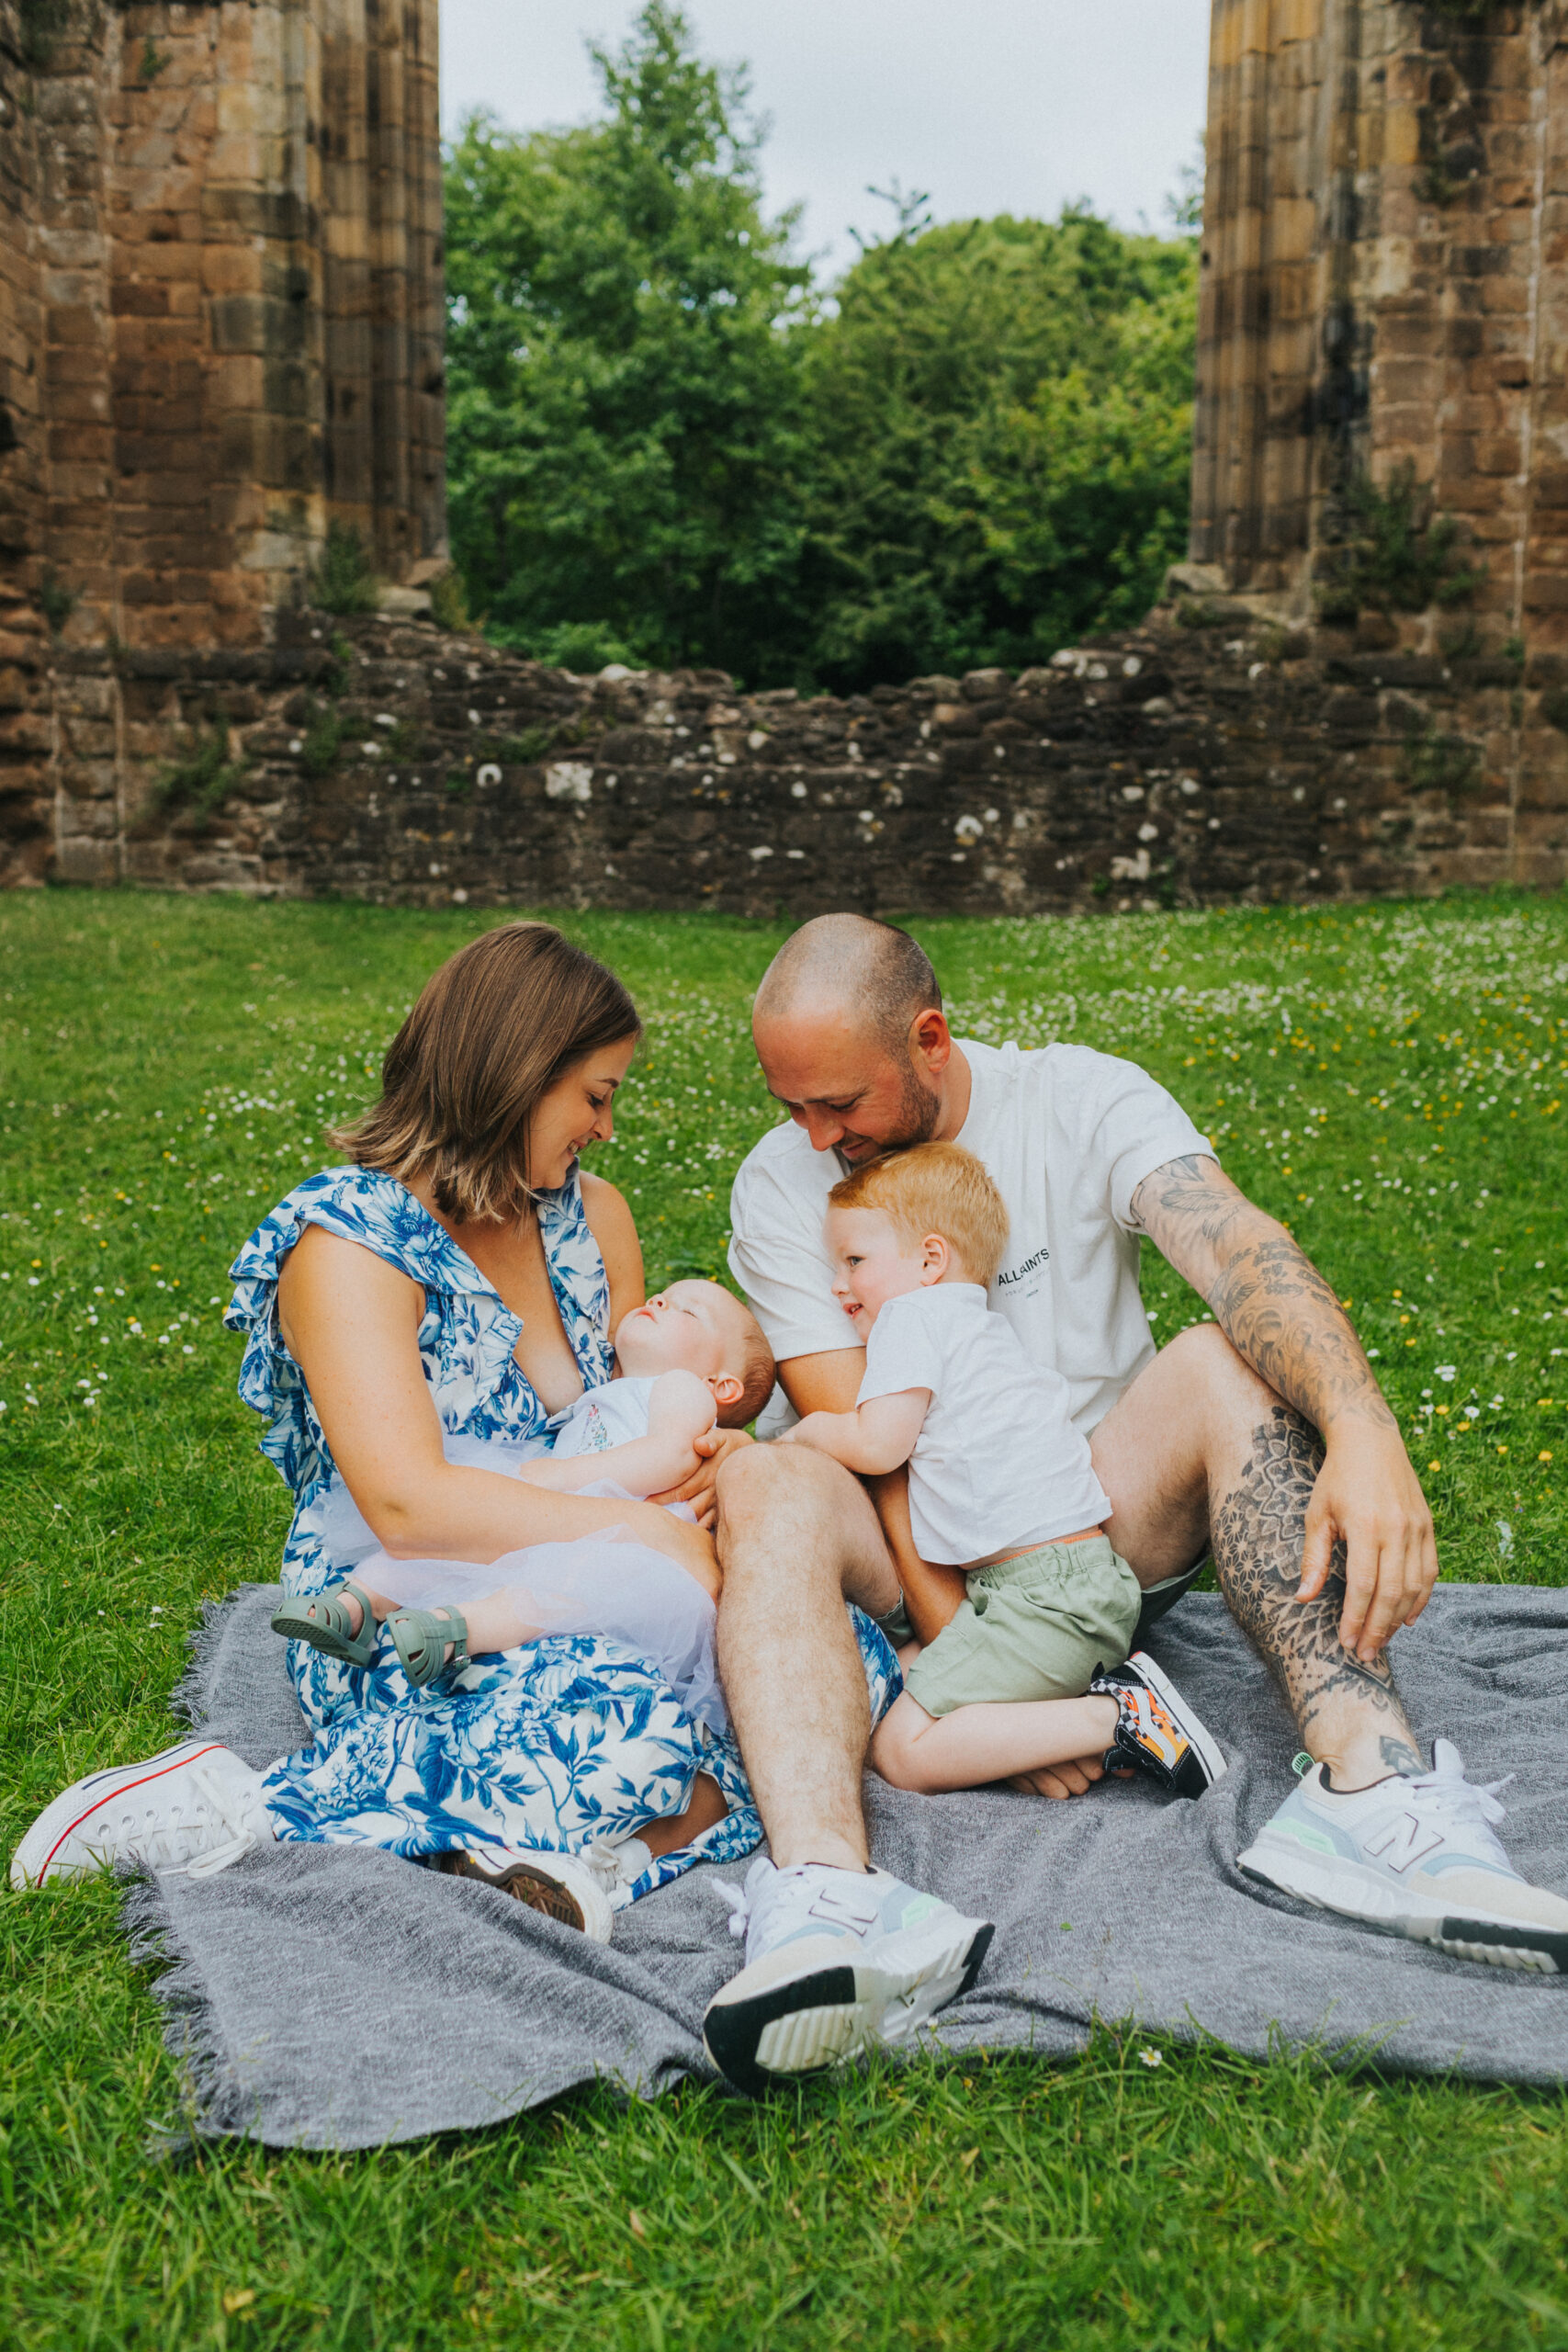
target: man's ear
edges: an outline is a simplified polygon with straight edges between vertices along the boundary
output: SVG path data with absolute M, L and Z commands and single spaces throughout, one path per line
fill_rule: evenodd
M 709 1377 L 707 1384 L 717 1406 L 722 1409 L 739 1402 L 744 1393 L 744 1384 L 739 1376 L 720 1374 Z
M 931 1078 L 940 1078 L 951 1059 L 953 1043 L 945 1016 L 940 1009 L 931 1008 L 919 1012 L 909 1026 L 908 1044 L 912 1058 L 923 1065 Z
M 922 1286 L 930 1286 L 941 1283 L 948 1272 L 952 1261 L 951 1247 L 944 1237 L 932 1233 L 924 1237 L 921 1244 L 922 1259 L 920 1280 Z

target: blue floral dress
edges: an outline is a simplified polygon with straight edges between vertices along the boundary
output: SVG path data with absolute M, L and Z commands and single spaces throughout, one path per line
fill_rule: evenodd
M 653 1666 L 616 1644 L 593 1636 L 556 1636 L 473 1660 L 420 1691 L 407 1681 L 384 1628 L 371 1666 L 358 1669 L 291 1641 L 288 1669 L 315 1742 L 266 1774 L 265 1794 L 282 1839 L 373 1843 L 415 1858 L 483 1842 L 575 1851 L 683 1809 L 700 1770 L 716 1780 L 730 1810 L 692 1844 L 660 1858 L 628 1892 L 632 1900 L 700 1860 L 736 1861 L 761 1841 L 762 1830 L 734 1737 L 690 1721 Z M 297 1498 L 280 1576 L 288 1592 L 311 1597 L 344 1573 L 322 1544 L 322 1517 L 337 1475 L 309 1391 L 277 1329 L 276 1287 L 284 1261 L 310 1224 L 356 1242 L 421 1283 L 426 1303 L 417 1336 L 422 1364 L 442 1427 L 448 1434 L 549 1443 L 547 1412 L 513 1358 L 522 1325 L 467 1254 L 398 1180 L 350 1166 L 325 1171 L 293 1190 L 248 1240 L 231 1271 L 237 1287 L 224 1321 L 248 1336 L 239 1394 L 268 1421 L 260 1443 Z M 574 1174 L 558 1191 L 539 1195 L 537 1211 L 550 1285 L 586 1388 L 602 1384 L 612 1373 L 607 1277 Z M 896 1660 L 878 1627 L 852 1610 L 876 1720 L 901 1686 Z

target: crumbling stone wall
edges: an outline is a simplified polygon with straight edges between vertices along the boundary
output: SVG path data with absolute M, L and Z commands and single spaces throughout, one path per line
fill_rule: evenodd
M 832 907 L 995 914 L 1426 891 L 1507 879 L 1550 887 L 1568 873 L 1568 740 L 1548 717 L 1553 695 L 1510 661 L 1453 662 L 1358 645 L 1351 632 L 1288 633 L 1232 605 L 1184 628 L 1168 606 L 1146 628 L 1013 677 L 997 670 L 881 687 L 845 701 L 779 692 L 742 696 L 721 672 L 570 676 L 423 624 L 281 615 L 274 648 L 190 662 L 164 651 L 125 652 L 118 682 L 129 755 L 118 803 L 71 800 L 57 870 L 73 879 L 290 895 L 342 893 L 393 902 L 698 908 L 798 917 Z M 211 808 L 193 755 L 222 759 Z M 1551 781 L 1551 792 L 1521 793 L 1525 774 Z

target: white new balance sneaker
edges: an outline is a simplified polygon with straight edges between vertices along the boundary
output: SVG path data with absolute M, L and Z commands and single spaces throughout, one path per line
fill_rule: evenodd
M 1245 1874 L 1382 1932 L 1423 1941 L 1460 1959 L 1520 1971 L 1568 1974 L 1568 1901 L 1533 1886 L 1517 1871 L 1489 1826 L 1505 1816 L 1495 1792 L 1508 1783 L 1469 1784 L 1456 1747 L 1438 1738 L 1429 1773 L 1385 1780 L 1361 1791 L 1339 1793 L 1323 1786 L 1323 1767 L 1314 1765 L 1237 1861 Z
M 262 1777 L 231 1751 L 213 1742 L 197 1740 L 179 1743 L 141 1763 L 92 1774 L 72 1785 L 39 1815 L 21 1839 L 11 1860 L 11 1884 L 19 1891 L 54 1880 L 80 1878 L 123 1862 L 141 1864 L 161 1875 L 205 1876 L 225 1869 L 256 1846 L 269 1844 L 276 1833 L 261 1795 Z
M 747 1964 L 708 2006 L 703 2037 L 710 2058 L 737 2087 L 756 2095 L 778 2076 L 796 2075 L 849 2060 L 871 2044 L 896 2046 L 909 2042 L 931 2017 L 973 1985 L 994 1933 L 992 1924 L 969 1917 L 878 1869 L 863 1873 L 812 1863 L 783 1871 L 762 1857 L 751 1864 L 742 1890 L 717 1883 L 715 1888 L 734 1905 L 729 1930 L 745 1940 Z

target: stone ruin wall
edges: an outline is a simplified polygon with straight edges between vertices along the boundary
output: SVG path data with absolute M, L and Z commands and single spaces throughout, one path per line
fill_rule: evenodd
M 126 656 L 177 648 L 194 672 L 204 655 L 270 644 L 277 610 L 299 594 L 332 522 L 359 531 L 387 579 L 405 582 L 445 562 L 443 292 L 434 0 L 0 0 L 0 862 L 14 881 L 65 873 L 74 800 L 91 804 L 95 827 L 122 823 L 139 788 L 137 721 L 121 695 Z
M 1191 556 L 1148 628 L 1024 675 L 921 681 L 845 701 L 737 695 L 720 676 L 570 678 L 412 622 L 331 620 L 300 607 L 300 581 L 331 518 L 363 530 L 389 578 L 414 581 L 442 557 L 436 0 L 69 0 L 71 33 L 44 68 L 28 63 L 23 0 L 0 0 L 0 866 L 5 878 L 483 903 L 1032 911 L 1562 883 L 1568 862 L 1568 98 L 1559 34 L 1568 0 L 1504 0 L 1477 26 L 1404 0 L 1214 0 Z M 1316 622 L 1315 586 L 1349 475 L 1411 459 L 1487 560 L 1473 614 Z M 51 634 L 39 598 L 51 581 L 76 599 Z
M 1511 662 L 1456 663 L 1282 630 L 1237 604 L 1211 599 L 1200 628 L 1156 612 L 1148 627 L 1024 673 L 925 679 L 847 699 L 738 694 L 721 672 L 570 676 L 423 623 L 284 614 L 272 650 L 210 658 L 198 676 L 159 653 L 128 657 L 122 687 L 130 730 L 151 743 L 220 741 L 230 762 L 220 808 L 145 797 L 140 817 L 115 827 L 98 803 L 73 803 L 59 865 L 73 879 L 277 895 L 344 894 L 393 903 L 694 908 L 800 917 L 830 908 L 1017 914 L 1431 891 L 1509 878 L 1548 886 L 1562 876 L 1568 825 L 1518 806 L 1510 784 L 1523 744 L 1562 764 L 1562 742 Z

